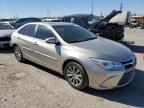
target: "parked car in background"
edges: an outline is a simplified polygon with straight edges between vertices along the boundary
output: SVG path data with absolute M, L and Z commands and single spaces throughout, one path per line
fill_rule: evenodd
M 25 24 L 32 22 L 41 22 L 41 19 L 37 18 L 36 18 L 30 17 L 32 18 L 22 18 L 17 20 L 15 24 L 15 28 L 18 28 Z
M 41 20 L 43 21 L 41 22 L 61 22 L 61 19 L 53 18 L 46 18 Z
M 113 17 L 122 12 L 120 11 L 116 11 L 114 10 L 111 14 L 106 17 L 102 19 L 100 19 L 100 18 L 90 14 L 91 15 L 85 15 L 81 14 L 77 15 L 72 15 L 63 17 L 62 20 L 64 22 L 71 22 L 79 25 L 85 28 L 102 37 L 113 40 L 118 41 L 119 41 L 123 40 L 124 36 L 124 29 L 123 25 L 120 25 L 117 23 L 116 22 L 112 23 L 109 22 Z
M 144 20 L 141 24 L 141 27 L 139 28 L 144 29 Z
M 15 21 L 16 23 L 17 19 L 0 19 L 0 22 L 6 22 L 13 26 L 15 29 Z
M 15 50 L 15 56 L 18 61 L 22 62 L 26 59 L 48 68 L 56 71 L 65 76 L 69 84 L 73 87 L 80 90 L 88 86 L 93 88 L 102 90 L 115 88 L 125 86 L 130 83 L 133 79 L 135 75 L 135 71 L 136 59 L 134 55 L 128 48 L 121 44 L 113 41 L 96 36 L 96 35 L 80 26 L 71 23 L 57 22 L 51 22 L 47 23 L 30 23 L 23 26 L 14 32 L 12 36 L 11 43 Z
M 14 21 L 8 21 L 8 23 L 12 26 L 13 26 L 14 29 L 16 27 L 15 23 L 16 25 L 16 20 Z
M 133 16 L 132 17 L 130 28 L 144 28 L 144 16 L 140 15 L 140 16 L 135 15 Z
M 134 19 L 132 21 L 131 19 L 130 28 L 135 28 L 139 27 L 139 21 L 138 21 Z
M 5 48 L 10 46 L 10 44 L 11 36 L 14 30 L 13 26 L 12 26 L 7 22 L 0 22 L 0 48 Z
M 130 28 L 139 28 L 143 29 L 144 27 L 144 21 L 141 21 L 134 19 L 131 20 Z
M 105 38 L 117 41 L 122 41 L 124 37 L 124 26 L 119 24 L 116 22 L 110 22 L 110 20 L 118 14 L 122 12 L 123 11 L 115 11 L 115 10 L 111 12 L 110 15 L 109 15 L 103 19 L 98 22 L 92 24 L 91 29 L 92 32 L 98 34 L 100 35 L 98 36 L 101 36 Z
M 69 22 L 74 23 L 83 27 L 87 29 L 90 29 L 90 26 L 95 22 L 99 22 L 100 20 L 100 18 L 94 15 L 90 14 L 76 14 L 72 15 L 66 16 L 62 18 L 62 22 Z

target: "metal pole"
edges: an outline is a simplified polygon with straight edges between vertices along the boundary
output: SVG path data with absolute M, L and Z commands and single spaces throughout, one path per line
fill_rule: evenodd
M 121 3 L 120 6 L 120 11 L 124 10 L 123 9 L 123 3 Z
M 93 7 L 94 9 L 93 4 L 93 0 L 92 1 L 92 16 L 93 14 Z

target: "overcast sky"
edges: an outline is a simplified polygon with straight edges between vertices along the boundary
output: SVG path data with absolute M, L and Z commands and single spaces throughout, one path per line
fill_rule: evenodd
M 35 17 L 52 16 L 61 16 L 73 14 L 82 13 L 91 13 L 91 0 L 0 0 L 0 18 L 7 18 L 16 16 L 21 17 Z M 144 0 L 93 0 L 94 1 L 94 14 L 96 15 L 100 15 L 101 12 L 105 15 L 109 14 L 113 9 L 119 10 L 121 2 L 123 2 L 124 6 L 123 7 L 124 11 L 130 11 L 133 13 L 144 15 Z

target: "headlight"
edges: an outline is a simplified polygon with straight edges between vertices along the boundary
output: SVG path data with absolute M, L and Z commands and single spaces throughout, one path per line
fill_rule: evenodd
M 102 69 L 109 70 L 115 68 L 123 67 L 123 65 L 121 63 L 117 62 L 109 61 L 101 60 L 93 58 L 90 58 L 91 60 L 95 62 L 96 66 L 97 66 Z

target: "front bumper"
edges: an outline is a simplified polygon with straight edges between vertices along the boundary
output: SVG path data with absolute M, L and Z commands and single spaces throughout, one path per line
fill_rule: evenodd
M 135 74 L 135 70 L 133 70 L 129 72 L 123 74 L 121 78 L 119 80 L 119 76 L 113 76 L 110 78 L 109 78 L 100 85 L 100 89 L 111 89 L 125 86 L 129 84 L 130 82 L 131 84 L 131 82 L 134 78 Z M 118 82 L 114 85 L 113 86 L 113 82 L 117 81 L 118 79 Z
M 92 68 L 86 68 L 87 74 L 88 74 L 89 82 L 89 87 L 100 90 L 107 90 L 116 88 L 125 86 L 129 84 L 134 78 L 135 74 L 135 64 L 131 67 L 128 69 L 123 68 L 119 69 L 111 70 L 112 71 L 101 70 L 97 68 L 97 67 L 92 64 L 87 64 L 90 66 L 87 66 Z

